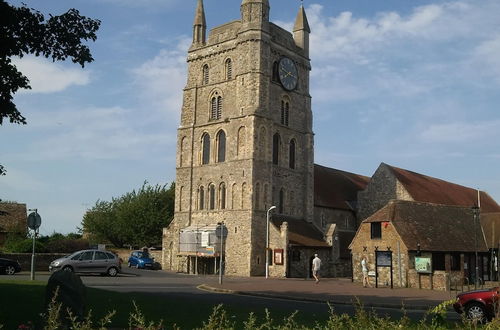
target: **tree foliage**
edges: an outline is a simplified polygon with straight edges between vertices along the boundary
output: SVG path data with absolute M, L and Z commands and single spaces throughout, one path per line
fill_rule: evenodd
M 49 15 L 48 19 L 41 13 L 33 8 L 29 8 L 24 5 L 20 7 L 16 7 L 9 4 L 4 0 L 0 0 L 0 125 L 2 125 L 4 118 L 8 119 L 11 123 L 26 124 L 26 119 L 17 108 L 13 101 L 14 94 L 20 89 L 30 89 L 29 80 L 26 76 L 22 74 L 12 62 L 12 57 L 22 57 L 28 54 L 50 58 L 54 61 L 62 61 L 70 58 L 73 62 L 82 66 L 93 61 L 93 58 L 88 47 L 83 42 L 96 40 L 96 32 L 99 28 L 100 21 L 81 16 L 77 9 L 71 9 L 62 15 L 56 16 Z M 0 165 L 0 175 L 5 174 L 5 169 Z
M 90 246 L 88 240 L 82 238 L 82 235 L 74 233 L 70 233 L 66 235 L 54 232 L 50 235 L 37 237 L 35 247 L 35 251 L 39 253 L 71 253 L 78 250 L 86 249 Z M 29 235 L 18 233 L 9 233 L 5 242 L 1 250 L 10 253 L 32 253 L 33 236 L 31 231 Z
M 138 191 L 134 190 L 110 201 L 104 201 L 98 200 L 95 205 L 91 209 L 87 211 L 83 218 L 82 225 L 84 233 L 89 235 L 95 241 L 100 243 L 105 242 L 109 242 L 118 247 L 122 247 L 125 245 L 140 246 L 153 246 L 161 244 L 162 234 L 162 228 L 167 226 L 173 218 L 174 210 L 174 201 L 175 187 L 173 182 L 168 189 L 166 185 L 149 186 L 146 181 Z

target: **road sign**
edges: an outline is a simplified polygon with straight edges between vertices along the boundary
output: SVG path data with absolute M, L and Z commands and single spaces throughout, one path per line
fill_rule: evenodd
M 223 238 L 227 237 L 228 233 L 227 227 L 224 225 L 218 225 L 216 228 L 215 233 L 217 238 Z
M 41 218 L 39 214 L 35 212 L 33 212 L 28 215 L 27 223 L 29 228 L 33 230 L 35 230 L 39 228 L 41 224 Z

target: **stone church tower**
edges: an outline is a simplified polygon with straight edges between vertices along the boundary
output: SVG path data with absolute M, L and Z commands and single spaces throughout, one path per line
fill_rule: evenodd
M 313 222 L 313 141 L 311 99 L 309 92 L 309 35 L 310 31 L 304 8 L 300 7 L 292 34 L 269 21 L 269 0 L 243 0 L 241 4 L 241 18 L 212 29 L 207 38 L 205 13 L 202 0 L 198 0 L 193 28 L 193 41 L 187 56 L 188 70 L 187 83 L 184 89 L 182 110 L 177 142 L 175 212 L 174 220 L 163 232 L 163 252 L 162 265 L 164 269 L 194 273 L 216 273 L 220 242 L 215 236 L 215 227 L 223 221 L 229 232 L 223 246 L 225 274 L 246 276 L 263 275 L 265 271 L 266 213 L 271 206 L 277 206 L 272 212 L 273 217 L 295 218 Z

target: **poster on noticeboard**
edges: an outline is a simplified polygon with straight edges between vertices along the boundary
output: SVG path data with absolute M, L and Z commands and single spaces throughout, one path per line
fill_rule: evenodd
M 425 273 L 429 274 L 432 273 L 432 269 L 431 264 L 432 266 L 431 257 L 415 257 L 415 268 L 418 273 Z

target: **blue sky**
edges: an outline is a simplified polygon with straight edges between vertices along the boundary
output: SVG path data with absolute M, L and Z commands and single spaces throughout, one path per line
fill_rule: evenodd
M 486 191 L 500 202 L 500 25 L 498 0 L 414 1 L 388 0 L 306 0 L 304 4 L 311 28 L 311 93 L 313 100 L 315 143 L 315 162 L 322 165 L 371 176 L 381 162 Z M 186 51 L 190 43 L 196 0 L 46 0 L 42 1 L 22 0 L 28 5 L 45 13 L 60 14 L 71 8 L 78 8 L 82 14 L 103 21 L 96 42 L 90 44 L 95 61 L 82 69 L 71 63 L 56 63 L 29 56 L 15 62 L 30 79 L 33 90 L 16 93 L 15 102 L 28 120 L 28 125 L 19 126 L 6 123 L 0 127 L 0 162 L 7 168 L 8 174 L 0 178 L 0 199 L 26 203 L 29 208 L 37 208 L 42 217 L 41 234 L 74 232 L 80 224 L 85 210 L 93 206 L 98 199 L 109 200 L 141 186 L 145 180 L 152 184 L 168 184 L 175 180 L 175 147 L 182 92 L 186 79 Z M 208 29 L 239 18 L 240 0 L 204 0 Z M 290 30 L 300 4 L 299 0 L 270 0 L 272 21 Z M 17 6 L 21 1 L 7 0 Z

